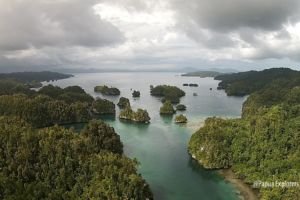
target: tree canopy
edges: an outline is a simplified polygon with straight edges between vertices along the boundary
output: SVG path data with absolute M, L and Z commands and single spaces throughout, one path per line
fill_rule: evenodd
M 22 199 L 26 200 L 37 199 L 91 199 L 112 200 L 135 199 L 154 199 L 148 185 L 137 172 L 136 167 L 138 163 L 122 155 L 122 145 L 119 138 L 111 127 L 102 122 L 94 121 L 90 122 L 82 134 L 77 134 L 71 129 L 66 129 L 58 126 L 37 130 L 31 128 L 25 121 L 14 118 L 0 117 L 0 193 L 0 199 Z
M 267 83 L 263 80 L 258 80 L 259 84 L 266 84 L 261 88 L 254 89 L 250 84 L 246 91 L 253 91 L 244 104 L 241 119 L 231 119 L 209 118 L 205 121 L 205 125 L 191 137 L 189 144 L 189 151 L 205 168 L 227 168 L 231 167 L 236 174 L 250 184 L 256 181 L 282 182 L 286 181 L 297 182 L 300 180 L 300 120 L 300 77 L 299 73 L 294 74 L 290 74 L 285 78 L 271 80 Z M 300 195 L 299 188 L 295 187 L 285 188 L 276 187 L 274 188 L 259 188 L 261 199 L 300 199 Z M 264 73 L 271 72 L 266 77 L 274 77 L 281 70 L 285 73 L 286 69 L 277 69 L 275 71 L 271 70 L 264 71 Z M 251 78 L 253 73 L 258 74 L 255 72 L 249 72 Z M 261 79 L 265 79 L 262 75 Z M 244 80 L 248 80 L 247 76 Z
M 163 97 L 162 100 L 162 102 L 169 101 L 171 101 L 171 103 L 179 103 L 181 97 L 185 96 L 185 92 L 179 88 L 175 86 L 163 85 L 159 85 L 155 87 L 152 86 L 150 89 L 150 92 L 152 96 Z
M 120 95 L 120 90 L 117 88 L 113 87 L 109 87 L 105 85 L 103 86 L 95 86 L 94 89 L 95 92 L 98 92 L 104 95 L 112 96 L 116 96 Z

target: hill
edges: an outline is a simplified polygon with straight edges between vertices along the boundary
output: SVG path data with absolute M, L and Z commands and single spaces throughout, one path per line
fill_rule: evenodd
M 216 71 L 194 71 L 196 72 L 185 73 L 187 74 L 182 74 L 182 76 L 198 77 L 203 78 L 210 77 L 214 77 L 224 74 Z

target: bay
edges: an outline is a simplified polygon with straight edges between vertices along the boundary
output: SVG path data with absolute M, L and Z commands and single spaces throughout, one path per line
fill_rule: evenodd
M 147 125 L 141 124 L 136 124 L 120 121 L 116 118 L 105 117 L 103 120 L 113 126 L 123 142 L 125 154 L 132 158 L 136 158 L 140 163 L 138 170 L 150 185 L 154 194 L 154 198 L 160 200 L 195 200 L 199 199 L 210 200 L 234 200 L 238 199 L 234 186 L 229 183 L 219 176 L 218 172 L 204 169 L 191 158 L 187 151 L 187 147 L 189 139 L 194 131 L 198 129 L 207 117 L 217 116 L 229 118 L 234 117 L 239 117 L 241 113 L 242 104 L 246 98 L 234 97 L 228 97 L 224 91 L 216 90 L 218 82 L 212 78 L 184 77 L 177 73 L 146 73 L 137 72 L 133 73 L 87 73 L 75 74 L 72 78 L 55 81 L 46 84 L 51 84 L 63 87 L 74 85 L 79 85 L 94 97 L 99 97 L 107 99 L 117 103 L 120 97 L 103 96 L 93 91 L 94 86 L 99 85 L 113 86 L 119 88 L 122 96 L 129 98 L 131 104 L 134 109 L 140 108 L 147 109 L 151 118 L 151 123 Z M 159 115 L 159 109 L 161 105 L 160 99 L 150 95 L 150 85 L 160 85 L 164 84 L 177 86 L 186 92 L 186 96 L 181 98 L 181 102 L 187 106 L 187 111 L 176 113 L 184 113 L 190 122 L 185 126 L 175 124 L 172 117 L 163 117 Z M 131 94 L 133 90 L 139 90 L 142 97 L 134 99 Z M 184 87 L 182 83 L 197 83 L 200 87 Z M 74 125 L 78 129 L 82 128 L 82 124 Z M 192 95 L 197 92 L 197 96 Z M 117 107 L 117 116 L 119 111 Z

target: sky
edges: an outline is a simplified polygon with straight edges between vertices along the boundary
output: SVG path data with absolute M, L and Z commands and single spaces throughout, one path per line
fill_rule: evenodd
M 258 70 L 273 67 L 288 67 L 300 70 L 300 0 L 170 0 L 0 0 L 0 72 L 25 71 L 41 71 L 45 70 L 56 71 L 72 70 L 83 71 L 93 69 L 104 71 L 185 71 L 219 69 L 231 69 L 242 71 L 254 69 Z

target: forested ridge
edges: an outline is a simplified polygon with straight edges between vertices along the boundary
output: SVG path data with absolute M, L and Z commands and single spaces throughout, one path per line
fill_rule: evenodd
M 299 182 L 300 178 L 300 77 L 299 73 L 288 69 L 272 69 L 268 70 L 264 70 L 260 76 L 255 78 L 256 82 L 243 85 L 244 91 L 251 92 L 251 94 L 243 105 L 242 117 L 238 119 L 209 118 L 205 121 L 205 125 L 191 137 L 189 144 L 189 151 L 204 167 L 212 169 L 230 168 L 242 179 L 251 185 L 256 181 L 275 182 Z M 260 199 L 300 199 L 300 187 L 274 187 L 272 188 L 258 188 Z M 251 80 L 257 72 L 246 72 L 240 75 L 242 76 L 234 75 L 234 80 Z M 277 72 L 284 71 L 281 75 Z
M 224 89 L 226 93 L 230 96 L 242 96 L 251 94 L 261 89 L 275 80 L 283 80 L 287 81 L 296 79 L 300 77 L 300 72 L 287 68 L 273 68 L 269 69 L 266 69 L 262 71 L 251 71 L 220 75 L 214 78 L 221 81 L 218 86 L 218 89 Z
M 101 121 L 93 121 L 94 113 L 99 114 L 114 111 L 115 105 L 107 100 L 95 99 L 78 86 L 73 86 L 62 88 L 50 85 L 45 86 L 38 91 L 30 90 L 28 85 L 14 80 L 0 80 L 0 105 L 0 199 L 10 200 L 15 199 L 25 200 L 40 199 L 84 199 L 119 200 L 132 199 L 136 200 L 153 199 L 152 193 L 149 186 L 137 171 L 138 160 L 127 158 L 123 153 L 123 146 L 119 136 L 112 127 Z M 89 122 L 79 134 L 72 129 L 67 129 L 57 125 L 61 124 L 77 122 Z

